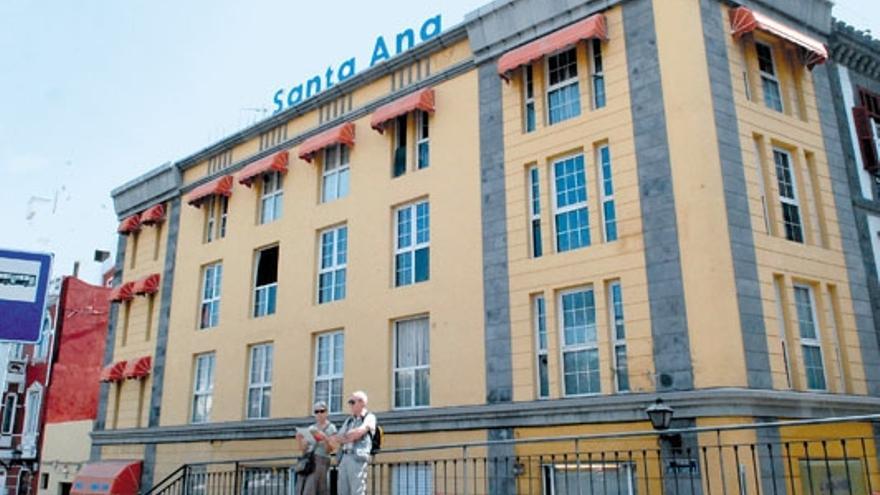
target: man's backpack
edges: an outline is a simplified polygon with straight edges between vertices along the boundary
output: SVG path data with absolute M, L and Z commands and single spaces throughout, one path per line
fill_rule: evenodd
M 384 432 L 383 428 L 377 424 L 374 431 L 371 436 L 371 447 L 370 454 L 371 456 L 377 454 L 381 449 Z

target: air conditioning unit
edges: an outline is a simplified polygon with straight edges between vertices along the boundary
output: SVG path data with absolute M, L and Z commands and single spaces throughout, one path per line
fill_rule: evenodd
M 11 359 L 7 365 L 7 383 L 12 384 L 19 384 L 24 385 L 25 381 L 27 365 L 27 361 L 23 359 Z

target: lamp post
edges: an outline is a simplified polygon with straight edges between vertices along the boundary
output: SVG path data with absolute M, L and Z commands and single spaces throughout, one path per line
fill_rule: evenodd
M 662 431 L 669 429 L 673 417 L 674 411 L 671 407 L 665 404 L 661 398 L 657 398 L 655 403 L 645 409 L 645 411 L 655 430 Z

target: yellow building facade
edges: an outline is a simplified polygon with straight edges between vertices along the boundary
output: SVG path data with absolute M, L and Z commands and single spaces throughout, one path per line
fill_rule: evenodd
M 365 389 L 388 435 L 387 448 L 594 436 L 590 449 L 621 448 L 608 434 L 651 430 L 643 409 L 659 396 L 675 407 L 676 427 L 699 427 L 868 413 L 880 403 L 880 355 L 871 314 L 859 304 L 864 276 L 853 263 L 847 199 L 827 73 L 816 44 L 830 34 L 830 6 L 819 0 L 792 12 L 788 0 L 755 0 L 746 7 L 713 0 L 583 0 L 564 7 L 522 0 L 476 9 L 464 22 L 253 126 L 113 191 L 121 220 L 160 203 L 168 213 L 164 222 L 120 235 L 117 286 L 160 273 L 160 286 L 114 306 L 106 363 L 152 358 L 149 375 L 105 384 L 91 452 L 94 459 L 143 459 L 145 488 L 188 463 L 293 456 L 292 427 L 307 424 L 314 400 L 327 400 L 337 422 L 344 418 L 343 400 L 352 390 Z M 486 455 L 528 456 L 573 448 L 568 441 L 487 445 Z M 775 440 L 834 434 L 834 427 L 773 428 Z M 535 480 L 492 486 L 495 493 L 561 490 Z M 635 436 L 623 443 L 638 451 L 658 439 Z M 768 434 L 742 431 L 729 436 L 750 443 Z M 874 441 L 869 423 L 850 426 Z M 697 435 L 684 443 L 698 449 L 705 439 Z M 408 458 L 430 460 L 427 449 Z

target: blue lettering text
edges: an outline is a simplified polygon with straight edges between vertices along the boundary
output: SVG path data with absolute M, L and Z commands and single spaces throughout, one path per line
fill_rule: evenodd
M 370 67 L 374 66 L 377 63 L 390 58 L 386 44 L 383 37 L 379 36 L 375 43 L 371 60 Z

